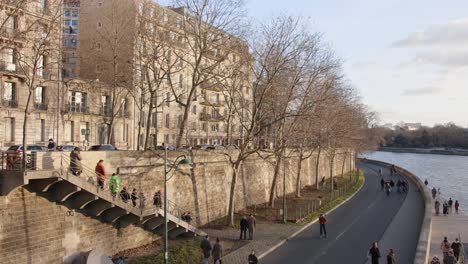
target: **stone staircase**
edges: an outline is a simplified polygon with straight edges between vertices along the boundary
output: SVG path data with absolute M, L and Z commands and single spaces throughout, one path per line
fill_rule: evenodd
M 119 199 L 113 197 L 107 188 L 101 189 L 90 179 L 96 179 L 94 171 L 89 168 L 84 168 L 83 174 L 79 176 L 73 175 L 68 169 L 69 159 L 67 162 L 68 157 L 64 158 L 64 163 L 59 170 L 41 170 L 9 171 L 8 179 L 17 179 L 15 185 L 21 186 L 22 185 L 53 202 L 62 204 L 75 211 L 113 225 L 117 228 L 125 227 L 132 224 L 142 228 L 147 231 L 159 235 L 164 235 L 164 209 L 156 208 L 152 205 L 152 197 L 147 198 L 145 208 L 141 209 L 137 206 L 133 207 L 131 201 L 126 203 Z M 207 234 L 184 221 L 180 218 L 182 211 L 173 203 L 168 200 L 168 235 L 170 239 L 174 239 L 180 236 L 203 236 Z M 4 179 L 8 177 L 3 176 Z

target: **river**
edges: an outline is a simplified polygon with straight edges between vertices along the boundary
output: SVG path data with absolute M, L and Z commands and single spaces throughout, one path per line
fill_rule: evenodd
M 468 156 L 439 155 L 429 154 L 399 153 L 385 152 L 374 152 L 361 155 L 364 157 L 389 163 L 399 166 L 406 169 L 419 177 L 423 181 L 427 179 L 430 187 L 440 188 L 442 196 L 447 198 L 450 197 L 454 200 L 459 200 L 461 208 L 468 208 Z

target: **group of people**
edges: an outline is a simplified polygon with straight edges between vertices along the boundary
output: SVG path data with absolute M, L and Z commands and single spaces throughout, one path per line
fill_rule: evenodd
M 210 256 L 214 257 L 213 258 L 214 264 L 222 264 L 223 250 L 221 243 L 219 238 L 216 238 L 216 243 L 212 246 L 208 235 L 206 235 L 206 236 L 201 242 L 200 247 L 202 251 L 204 259 L 204 264 L 208 264 Z M 252 250 L 250 255 L 249 255 L 247 259 L 249 264 L 256 264 L 258 263 L 258 259 L 256 255 L 255 256 L 255 251 Z
M 138 193 L 136 188 L 133 188 L 132 192 L 130 194 L 128 191 L 126 187 L 127 186 L 123 186 L 121 191 L 120 188 L 120 178 L 118 174 L 114 173 L 113 173 L 110 179 L 109 184 L 109 189 L 114 199 L 118 196 L 124 203 L 128 203 L 130 201 L 132 202 L 132 206 L 135 207 L 137 206 L 137 201 L 139 201 L 139 207 L 142 211 L 143 210 L 145 206 L 145 201 L 146 199 L 143 193 L 143 192 Z M 104 185 L 103 183 L 99 185 L 102 189 Z M 103 168 L 103 164 L 101 162 L 102 166 Z M 99 174 L 98 176 L 98 181 L 99 179 Z
M 408 186 L 407 182 L 404 180 L 398 179 L 397 183 L 394 182 L 393 179 L 390 179 L 390 181 L 386 181 L 382 178 L 380 182 L 381 188 L 381 190 L 385 190 L 388 196 L 389 195 L 390 195 L 392 189 L 396 186 L 397 188 L 397 192 L 400 193 L 404 192 L 403 193 L 407 192 Z
M 375 241 L 370 249 L 369 248 L 368 256 L 371 260 L 371 264 L 379 264 L 379 260 L 381 257 L 380 249 L 379 249 L 377 241 L 376 243 Z M 394 250 L 390 248 L 389 252 L 386 257 L 387 259 L 387 264 L 396 264 L 396 254 Z
M 247 235 L 246 234 L 248 230 L 249 236 L 248 240 L 253 240 L 255 228 L 256 228 L 256 220 L 252 213 L 248 217 L 244 215 L 241 219 L 240 222 L 240 240 L 245 240 L 247 239 Z
M 456 201 L 454 203 L 451 197 L 450 197 L 448 201 L 446 200 L 445 199 L 442 205 L 442 212 L 444 216 L 447 216 L 452 213 L 453 209 L 451 208 L 455 208 L 455 213 L 458 214 L 459 210 L 460 204 L 458 200 L 454 200 Z M 431 190 L 433 199 L 435 199 L 435 204 L 434 202 L 435 209 L 435 213 L 436 215 L 440 215 L 440 208 L 441 204 L 437 198 L 436 200 L 436 198 L 438 194 L 440 199 L 440 189 L 438 190 L 437 191 L 435 187 Z
M 462 247 L 462 246 L 458 238 L 456 238 L 454 242 L 450 243 L 447 238 L 448 237 L 444 237 L 443 241 L 441 243 L 440 248 L 443 254 L 443 258 L 441 263 L 437 256 L 434 256 L 430 264 L 454 264 L 458 263 L 459 258 Z

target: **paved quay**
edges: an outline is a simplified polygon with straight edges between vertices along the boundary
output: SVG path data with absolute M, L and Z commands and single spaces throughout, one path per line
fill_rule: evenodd
M 439 257 L 442 260 L 443 253 L 440 249 L 440 245 L 444 238 L 447 237 L 450 243 L 460 236 L 461 241 L 464 245 L 465 251 L 467 255 L 468 247 L 468 217 L 465 212 L 459 209 L 459 213 L 457 215 L 454 208 L 452 209 L 452 213 L 445 217 L 442 213 L 442 205 L 444 201 L 444 197 L 439 197 L 439 196 L 435 198 L 438 199 L 441 204 L 440 209 L 440 215 L 437 216 L 435 213 L 435 207 L 434 205 L 435 201 L 433 198 L 432 214 L 433 212 L 432 223 L 431 235 L 430 256 L 430 260 L 435 255 Z
M 328 239 L 320 239 L 318 223 L 313 224 L 259 261 L 263 263 L 367 263 L 367 250 L 373 241 L 382 241 L 382 256 L 387 254 L 386 247 L 394 247 L 398 253 L 401 247 L 401 251 L 397 256 L 397 263 L 406 263 L 405 261 L 413 259 L 425 205 L 417 198 L 419 194 L 415 186 L 411 185 L 409 194 L 400 194 L 393 192 L 388 198 L 380 188 L 380 177 L 377 172 L 379 167 L 375 165 L 365 164 L 359 164 L 359 168 L 364 172 L 366 179 L 363 187 L 353 198 L 326 216 L 328 220 L 327 227 Z M 302 226 L 275 224 L 259 224 L 255 240 L 224 257 L 224 263 L 233 264 L 245 264 L 250 251 L 255 250 L 259 256 L 278 243 L 300 229 Z M 405 222 L 404 228 L 397 228 L 391 221 Z M 235 239 L 239 233 L 231 230 L 232 234 L 210 234 L 229 236 Z M 390 178 L 387 171 L 385 177 Z

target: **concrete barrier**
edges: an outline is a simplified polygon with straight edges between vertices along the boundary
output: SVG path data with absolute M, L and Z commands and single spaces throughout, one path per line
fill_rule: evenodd
M 429 190 L 424 184 L 417 176 L 403 168 L 395 166 L 397 171 L 401 174 L 410 179 L 417 187 L 420 191 L 423 197 L 425 205 L 425 211 L 422 225 L 420 233 L 414 261 L 414 264 L 427 264 L 429 260 L 431 238 L 432 220 L 432 201 L 431 194 Z M 375 164 L 381 166 L 387 167 L 391 167 L 391 164 L 379 161 L 366 159 L 358 159 L 362 162 Z

